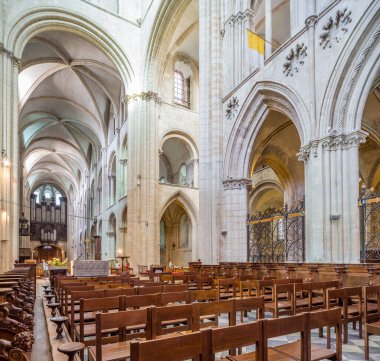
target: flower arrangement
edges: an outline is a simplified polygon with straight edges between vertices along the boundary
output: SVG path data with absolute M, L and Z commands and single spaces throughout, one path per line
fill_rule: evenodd
M 67 266 L 68 260 L 67 258 L 61 262 L 59 258 L 53 258 L 47 262 L 49 266 Z

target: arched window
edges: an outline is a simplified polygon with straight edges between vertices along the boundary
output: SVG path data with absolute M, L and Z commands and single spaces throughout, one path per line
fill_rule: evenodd
M 45 197 L 45 199 L 51 199 L 52 195 L 50 191 L 45 191 L 44 195 Z
M 165 224 L 163 220 L 161 220 L 160 225 L 160 250 L 164 250 L 166 247 L 166 239 Z
M 56 205 L 60 205 L 60 197 L 62 197 L 62 195 L 58 192 L 56 192 L 55 197 L 55 201 Z
M 186 105 L 185 88 L 185 80 L 183 75 L 181 71 L 176 70 L 174 76 L 174 101 L 179 104 Z
M 187 168 L 186 164 L 182 164 L 179 170 L 179 184 L 182 185 L 186 185 L 187 177 Z
M 35 191 L 34 194 L 35 196 L 36 194 L 36 203 L 39 203 L 40 201 L 39 197 L 40 199 L 40 192 Z
M 188 248 L 189 244 L 189 230 L 188 217 L 185 213 L 181 218 L 180 223 L 180 247 L 183 248 Z

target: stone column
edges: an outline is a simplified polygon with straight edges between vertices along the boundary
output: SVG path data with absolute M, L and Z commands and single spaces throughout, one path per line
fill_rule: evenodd
M 265 57 L 267 60 L 270 56 L 272 52 L 272 48 L 271 44 L 272 40 L 272 3 L 271 5 L 272 0 L 265 0 L 265 41 L 266 39 L 265 48 Z
M 193 159 L 193 186 L 194 188 L 198 188 L 199 186 L 199 160 L 197 159 Z
M 6 49 L 0 43 L 0 66 L 2 77 L 0 92 L 0 109 L 1 113 L 0 128 L 1 132 L 0 145 L 0 226 L 0 241 L 2 245 L 2 251 L 3 255 L 0 267 L 1 272 L 9 269 L 12 267 L 14 260 L 18 258 L 19 244 L 18 228 L 19 210 L 19 148 L 18 119 L 18 76 L 20 60 L 15 57 L 12 52 Z
M 220 261 L 241 262 L 247 262 L 247 228 L 246 223 L 248 211 L 248 189 L 251 185 L 251 179 L 229 179 L 223 182 L 224 189 L 223 214 L 222 218 L 224 223 L 222 232 L 221 255 Z
M 221 226 L 220 221 L 222 174 L 222 162 L 223 140 L 222 130 L 223 120 L 221 99 L 222 95 L 222 53 L 220 16 L 221 12 L 219 1 L 200 1 L 199 6 L 199 24 L 201 36 L 199 45 L 200 51 L 200 133 L 199 145 L 200 153 L 199 204 L 199 224 L 198 247 L 199 255 L 204 263 L 217 263 L 219 259 L 219 246 Z
M 136 269 L 137 265 L 147 265 L 158 263 L 160 258 L 159 231 L 159 227 L 156 223 L 156 188 L 158 185 L 158 177 L 156 170 L 158 161 L 156 131 L 157 118 L 159 117 L 161 100 L 156 93 L 150 91 L 137 94 L 127 96 L 128 103 L 129 125 L 128 162 L 129 166 L 128 175 L 128 219 L 127 248 L 130 253 L 132 266 Z
M 308 145 L 301 148 L 298 159 L 305 161 L 305 186 L 306 256 L 308 262 L 321 262 L 348 263 L 360 261 L 360 244 L 358 199 L 359 165 L 358 148 L 361 143 L 365 142 L 366 133 L 360 130 L 348 134 L 338 133 L 332 130 L 327 137 L 313 141 Z

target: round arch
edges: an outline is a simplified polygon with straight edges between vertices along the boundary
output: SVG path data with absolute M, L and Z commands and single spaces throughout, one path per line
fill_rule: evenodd
M 188 146 L 188 148 L 193 159 L 198 159 L 199 151 L 198 153 L 198 148 L 195 142 L 192 137 L 188 134 L 180 130 L 172 130 L 168 132 L 162 137 L 162 138 L 160 142 L 159 148 L 161 151 L 164 144 L 167 140 L 175 138 L 183 140 Z
M 229 138 L 227 144 L 225 161 L 224 162 L 224 179 L 232 178 L 236 179 L 249 178 L 251 162 L 251 152 L 256 138 L 263 124 L 271 110 L 275 110 L 283 114 L 293 121 L 301 141 L 301 145 L 306 143 L 310 140 L 311 134 L 310 118 L 308 109 L 300 96 L 294 90 L 281 84 L 268 81 L 263 81 L 256 84 L 244 102 L 234 124 Z

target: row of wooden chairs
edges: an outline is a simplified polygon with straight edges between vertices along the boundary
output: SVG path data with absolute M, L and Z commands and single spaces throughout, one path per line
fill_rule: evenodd
M 145 340 L 137 339 L 124 331 L 133 323 L 145 322 L 161 311 L 157 308 L 146 309 L 120 312 L 116 314 L 102 313 L 97 314 L 97 338 L 101 336 L 103 331 L 113 327 L 118 329 L 116 342 L 105 344 L 99 342 L 89 348 L 89 361 L 111 361 L 130 358 L 131 361 L 180 361 L 189 359 L 207 361 L 215 360 L 215 355 L 221 352 L 228 352 L 227 359 L 238 361 L 290 360 L 311 361 L 325 359 L 342 360 L 340 309 L 325 310 L 277 319 L 265 320 L 260 320 L 243 324 L 218 328 L 210 328 L 200 331 L 192 330 L 173 333 L 169 336 L 152 338 L 149 329 L 144 335 Z M 311 343 L 311 330 L 325 326 L 336 328 L 336 347 L 335 351 Z M 277 347 L 268 347 L 268 341 L 272 338 L 295 333 L 300 333 L 300 340 Z M 241 355 L 242 349 L 255 344 L 255 350 Z M 182 306 L 173 306 L 177 308 Z

